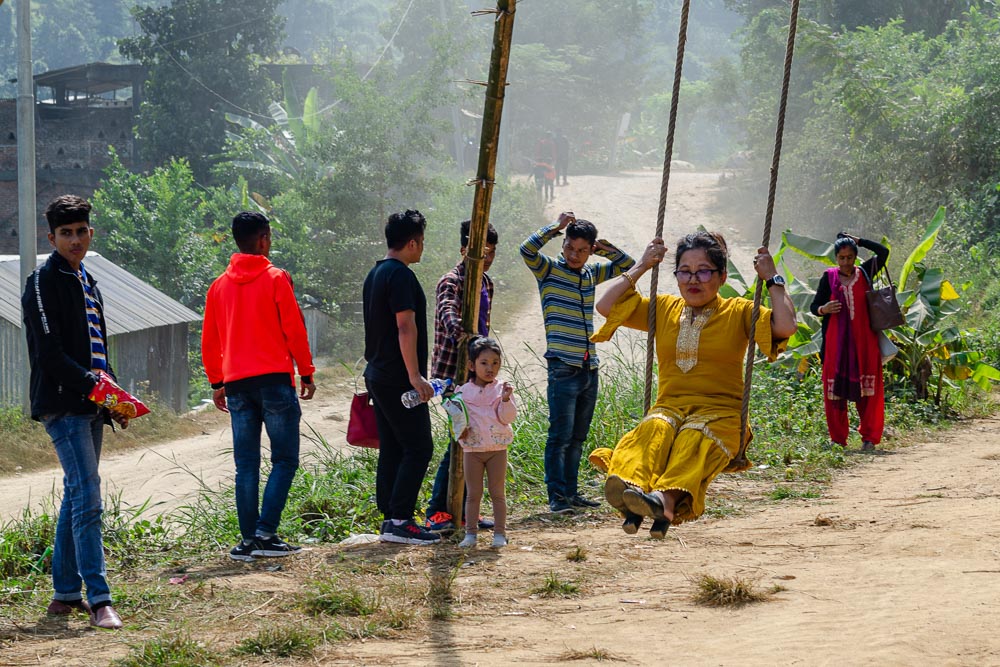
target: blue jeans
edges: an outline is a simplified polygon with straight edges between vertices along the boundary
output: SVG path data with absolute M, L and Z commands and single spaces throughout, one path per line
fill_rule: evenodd
M 241 536 L 246 540 L 253 539 L 258 532 L 275 536 L 299 462 L 301 409 L 293 386 L 283 384 L 226 394 L 233 432 L 233 452 L 236 472 L 235 479 L 236 506 Z M 265 486 L 263 502 L 259 501 L 262 425 L 266 430 L 270 440 L 272 469 Z
M 578 494 L 578 472 L 582 451 L 582 446 L 588 434 L 598 395 L 598 370 L 572 366 L 558 359 L 549 358 L 547 395 L 549 411 L 549 426 L 544 458 L 546 483 L 549 501 L 570 500 Z
M 100 481 L 98 466 L 102 443 L 104 424 L 102 414 L 91 415 L 50 414 L 43 418 L 43 424 L 52 441 L 63 470 L 63 495 L 56 527 L 56 535 L 52 558 L 53 600 L 74 601 L 82 598 L 82 586 L 86 583 L 88 601 L 91 605 L 111 600 L 110 589 L 107 580 L 102 539 L 102 508 Z

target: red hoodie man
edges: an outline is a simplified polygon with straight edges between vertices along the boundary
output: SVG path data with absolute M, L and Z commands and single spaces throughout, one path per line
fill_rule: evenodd
M 214 391 L 213 399 L 217 408 L 230 414 L 232 423 L 236 505 L 242 541 L 229 552 L 232 560 L 251 561 L 258 557 L 277 557 L 299 552 L 302 548 L 285 543 L 276 532 L 299 461 L 299 424 L 301 416 L 294 379 L 296 366 L 301 379 L 301 399 L 308 400 L 314 396 L 313 365 L 305 325 L 287 272 L 272 265 L 268 258 L 271 245 L 269 219 L 257 212 L 242 212 L 233 219 L 232 233 L 240 252 L 233 254 L 226 272 L 212 283 L 207 296 L 202 337 L 203 364 Z M 261 426 L 266 428 L 270 441 L 272 470 L 266 485 L 263 501 L 259 502 Z

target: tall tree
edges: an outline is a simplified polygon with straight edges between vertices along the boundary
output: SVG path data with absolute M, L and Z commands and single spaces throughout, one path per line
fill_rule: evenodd
M 880 0 L 876 3 L 869 0 L 818 0 L 812 3 L 803 3 L 800 16 L 834 28 L 852 30 L 861 26 L 881 27 L 896 19 L 904 19 L 907 31 L 922 31 L 931 36 L 937 35 L 944 31 L 949 21 L 960 18 L 967 11 L 980 3 L 975 0 L 935 0 L 915 2 L 911 0 Z M 767 9 L 782 8 L 787 10 L 788 0 L 726 0 L 727 5 L 751 20 Z
M 123 55 L 139 61 L 149 68 L 144 100 L 137 123 L 137 134 L 145 161 L 161 165 L 173 157 L 186 157 L 199 180 L 208 180 L 211 165 L 217 160 L 224 143 L 227 111 L 266 119 L 266 107 L 277 95 L 276 86 L 261 69 L 262 62 L 278 54 L 284 21 L 276 12 L 281 0 L 246 0 L 239 4 L 225 0 L 174 0 L 163 7 L 135 7 L 132 12 L 142 32 L 139 36 L 122 40 L 119 45 Z

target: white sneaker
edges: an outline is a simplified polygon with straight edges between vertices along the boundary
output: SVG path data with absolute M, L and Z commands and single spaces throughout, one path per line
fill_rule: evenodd
M 477 534 L 471 533 L 466 533 L 463 539 L 459 544 L 459 548 L 467 549 L 475 547 L 477 542 Z
M 491 547 L 496 548 L 500 548 L 505 547 L 509 544 L 504 534 L 494 534 L 491 545 Z

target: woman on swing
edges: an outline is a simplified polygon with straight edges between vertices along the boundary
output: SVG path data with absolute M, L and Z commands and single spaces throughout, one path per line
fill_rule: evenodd
M 604 490 L 607 502 L 624 514 L 623 531 L 635 535 L 645 516 L 653 518 L 650 536 L 663 539 L 670 524 L 696 519 L 703 513 L 707 487 L 738 452 L 743 388 L 743 364 L 750 337 L 752 301 L 742 298 L 722 298 L 718 291 L 726 281 L 728 253 L 725 241 L 718 233 L 700 232 L 680 238 L 675 253 L 675 270 L 680 296 L 656 295 L 656 349 L 659 372 L 656 402 L 638 426 L 624 436 L 613 450 L 599 447 L 590 456 L 591 463 L 608 474 Z M 662 239 L 651 240 L 638 264 L 614 281 L 595 306 L 608 320 L 592 340 L 606 342 L 620 325 L 648 332 L 649 300 L 635 290 L 636 281 L 648 270 L 662 261 L 666 252 Z M 760 248 L 754 260 L 755 271 L 767 287 L 774 310 L 762 307 L 753 338 L 763 353 L 773 360 L 797 328 L 795 310 L 766 246 Z

